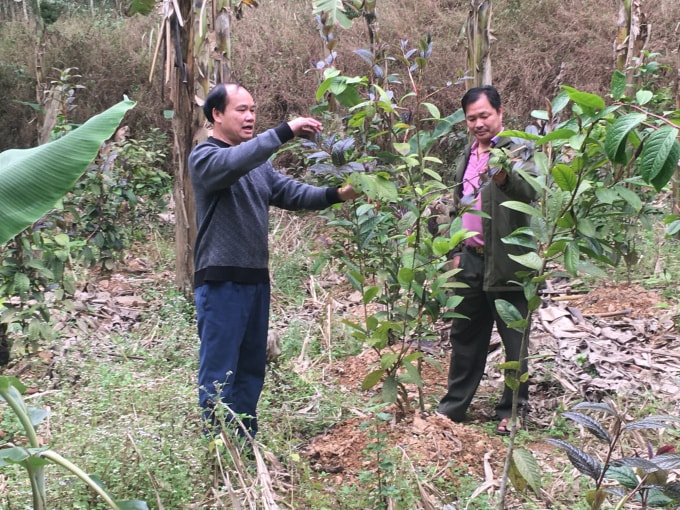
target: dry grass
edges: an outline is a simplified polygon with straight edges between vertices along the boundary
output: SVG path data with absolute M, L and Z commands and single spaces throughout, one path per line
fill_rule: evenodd
M 617 0 L 531 0 L 495 0 L 492 23 L 496 40 L 492 49 L 494 83 L 504 95 L 507 122 L 521 128 L 529 119 L 530 111 L 544 108 L 546 98 L 553 98 L 559 82 L 602 95 L 607 93 L 614 62 L 613 44 L 617 14 Z M 73 114 L 76 122 L 119 101 L 125 93 L 139 102 L 128 118 L 134 134 L 152 125 L 170 129 L 169 123 L 162 118 L 162 110 L 170 108 L 159 81 L 148 84 L 150 54 L 159 21 L 152 16 L 127 19 L 63 19 L 51 28 L 45 55 L 45 67 L 49 77 L 52 68 L 79 67 L 86 89 L 79 94 L 79 109 Z M 313 64 L 327 56 L 313 17 L 311 0 L 297 1 L 261 0 L 258 9 L 246 9 L 244 19 L 234 22 L 233 65 L 234 77 L 252 90 L 258 102 L 260 128 L 269 127 L 291 116 L 309 113 L 320 78 Z M 378 34 L 381 42 L 396 50 L 403 39 L 413 44 L 429 30 L 435 49 L 426 74 L 427 87 L 437 88 L 465 74 L 465 43 L 460 37 L 470 6 L 469 0 L 383 0 L 378 3 Z M 0 25 L 0 117 L 13 120 L 0 126 L 0 149 L 33 145 L 35 114 L 29 108 L 12 103 L 13 99 L 35 102 L 35 90 L 32 82 L 34 51 L 32 28 L 5 22 Z M 652 30 L 648 50 L 661 53 L 658 61 L 676 67 L 661 78 L 665 85 L 677 78 L 680 4 L 677 0 L 646 0 L 642 3 Z M 368 46 L 367 29 L 359 18 L 350 30 L 339 30 L 338 65 L 347 75 L 366 75 L 366 64 L 353 51 Z M 433 99 L 444 115 L 457 109 L 465 87 L 461 85 L 448 88 Z

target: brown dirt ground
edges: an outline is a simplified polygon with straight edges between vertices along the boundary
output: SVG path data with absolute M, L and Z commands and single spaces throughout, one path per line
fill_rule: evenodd
M 431 406 L 424 412 L 411 408 L 401 419 L 383 423 L 380 432 L 386 434 L 388 444 L 402 448 L 404 455 L 415 469 L 429 467 L 455 485 L 461 469 L 488 482 L 490 474 L 498 480 L 502 471 L 506 449 L 503 437 L 494 434 L 496 424 L 491 417 L 494 401 L 502 392 L 503 382 L 500 373 L 492 366 L 503 360 L 500 346 L 492 340 L 491 352 L 499 348 L 497 353 L 489 352 L 497 361 L 487 363 L 487 373 L 469 410 L 470 421 L 459 425 L 436 414 Z M 313 469 L 333 474 L 333 480 L 339 484 L 352 480 L 363 470 L 369 469 L 371 464 L 367 459 L 365 448 L 371 440 L 372 431 L 362 430 L 361 423 L 368 421 L 368 416 L 356 416 L 345 420 L 310 441 L 306 452 Z M 635 318 L 653 317 L 661 298 L 658 292 L 646 290 L 637 285 L 611 284 L 593 290 L 571 304 L 582 309 L 583 315 L 593 315 L 630 309 L 629 316 Z M 565 396 L 563 389 L 536 383 L 531 389 L 532 411 L 523 427 L 530 431 L 539 432 L 538 437 L 553 423 L 556 408 L 560 402 L 580 400 L 581 395 Z M 441 365 L 439 369 L 428 363 L 423 364 L 423 394 L 437 399 L 445 390 L 449 354 L 446 327 L 442 325 L 442 340 L 429 348 L 431 357 Z M 335 361 L 333 369 L 339 385 L 357 391 L 364 377 L 378 366 L 378 355 L 368 349 L 357 356 Z M 555 454 L 554 449 L 542 440 L 528 445 L 537 459 L 548 459 Z M 410 402 L 417 402 L 417 395 L 414 390 L 409 396 Z M 542 332 L 534 330 L 532 338 Z M 392 409 L 394 415 L 400 414 Z M 357 415 L 363 414 L 355 409 Z

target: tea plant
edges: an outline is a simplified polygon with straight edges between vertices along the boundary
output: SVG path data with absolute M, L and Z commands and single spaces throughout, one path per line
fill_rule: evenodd
M 571 275 L 583 273 L 599 276 L 604 275 L 600 265 L 616 265 L 623 259 L 629 267 L 638 260 L 634 247 L 636 231 L 659 212 L 650 206 L 652 198 L 667 185 L 680 158 L 680 143 L 676 140 L 678 131 L 668 120 L 644 109 L 649 94 L 637 94 L 636 99 L 629 102 L 623 97 L 624 81 L 622 75 L 615 74 L 612 83 L 612 96 L 616 101 L 610 106 L 599 96 L 563 86 L 564 92 L 554 99 L 549 110 L 535 113 L 540 118 L 547 119 L 548 130 L 543 136 L 534 131 L 508 131 L 503 134 L 526 140 L 538 149 L 534 156 L 538 172 L 537 177 L 527 174 L 517 167 L 511 156 L 492 149 L 491 165 L 502 165 L 508 171 L 517 171 L 540 193 L 539 204 L 533 205 L 507 201 L 504 206 L 524 212 L 532 217 L 532 227 L 517 230 L 503 241 L 531 248 L 530 253 L 512 258 L 526 267 L 527 271 L 517 275 L 528 302 L 528 315 L 524 317 L 509 303 L 497 299 L 496 306 L 500 315 L 509 326 L 524 332 L 522 352 L 527 344 L 531 317 L 541 304 L 539 289 L 544 281 L 562 269 Z M 521 373 L 522 360 L 501 365 L 507 371 L 506 383 L 517 394 L 520 381 L 527 381 L 528 373 Z M 515 428 L 513 424 L 506 462 L 505 473 L 513 469 L 513 446 Z M 569 119 L 560 123 L 555 120 L 570 102 L 572 106 Z M 500 490 L 503 496 L 507 476 Z M 532 480 L 533 473 L 527 473 Z
M 599 510 L 608 498 L 614 498 L 616 510 L 623 508 L 630 501 L 635 501 L 644 509 L 652 507 L 667 507 L 676 504 L 680 497 L 680 484 L 677 480 L 677 474 L 680 469 L 680 455 L 675 453 L 675 445 L 663 445 L 655 450 L 649 440 L 638 449 L 625 447 L 624 440 L 626 434 L 632 435 L 641 430 L 676 428 L 680 418 L 666 415 L 651 415 L 638 420 L 630 421 L 626 420 L 625 414 L 617 409 L 612 402 L 591 403 L 583 402 L 573 407 L 571 411 L 562 413 L 564 417 L 583 427 L 605 445 L 605 450 L 598 456 L 588 453 L 581 448 L 561 439 L 549 438 L 546 441 L 564 450 L 573 466 L 581 473 L 591 478 L 595 483 L 595 487 L 584 494 L 591 510 Z M 603 416 L 602 420 L 597 420 L 583 411 L 594 411 Z M 625 450 L 627 454 L 615 459 L 616 454 Z M 676 477 L 669 477 L 671 472 L 676 472 Z
M 383 43 L 355 51 L 370 67 L 370 75 L 358 77 L 345 76 L 335 66 L 333 50 L 337 42 L 332 23 L 352 23 L 341 11 L 328 12 L 329 5 L 319 2 L 321 33 L 329 53 L 329 57 L 318 63 L 316 69 L 322 76 L 317 92 L 317 113 L 324 115 L 333 130 L 331 134 L 316 141 L 310 170 L 332 182 L 345 178 L 366 194 L 367 202 L 356 205 L 347 215 L 331 210 L 329 224 L 334 227 L 337 242 L 330 252 L 341 260 L 351 285 L 361 293 L 366 319 L 362 322 L 346 321 L 354 337 L 377 351 L 381 365 L 364 379 L 362 388 L 367 391 L 382 382 L 382 401 L 397 404 L 400 415 L 410 406 L 405 385 L 412 384 L 421 387 L 420 366 L 426 360 L 420 347 L 421 342 L 435 336 L 433 325 L 438 318 L 449 316 L 459 298 L 447 293 L 456 284 L 449 279 L 453 272 L 445 270 L 446 255 L 466 237 L 465 231 L 452 229 L 452 234 L 433 235 L 426 229 L 432 201 L 447 190 L 439 172 L 445 165 L 431 150 L 450 133 L 453 125 L 463 118 L 461 111 L 444 118 L 430 99 L 449 85 L 433 91 L 421 91 L 421 81 L 434 46 L 431 38 L 425 35 L 413 48 L 404 40 L 395 48 Z M 361 12 L 370 28 L 372 39 L 379 40 L 374 25 L 375 15 L 370 6 L 355 5 L 351 13 Z M 421 393 L 418 406 L 425 407 Z

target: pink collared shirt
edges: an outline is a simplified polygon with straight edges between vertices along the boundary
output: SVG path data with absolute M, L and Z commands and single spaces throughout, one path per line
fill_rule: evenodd
M 462 183 L 463 185 L 463 196 L 475 196 L 470 206 L 474 210 L 481 211 L 482 200 L 481 195 L 478 191 L 481 186 L 480 179 L 480 175 L 486 171 L 488 164 L 490 153 L 486 151 L 479 155 L 477 150 L 479 146 L 479 142 L 476 139 L 472 144 L 467 166 L 465 170 Z M 462 217 L 462 227 L 470 232 L 476 232 L 475 236 L 467 239 L 464 244 L 468 246 L 484 246 L 482 219 L 479 215 L 468 213 L 464 213 Z M 492 139 L 491 148 L 495 145 L 497 138 Z

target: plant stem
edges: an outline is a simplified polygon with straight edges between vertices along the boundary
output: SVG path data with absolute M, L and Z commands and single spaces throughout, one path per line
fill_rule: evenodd
M 92 488 L 113 510 L 120 510 L 120 508 L 104 489 L 97 484 L 89 475 L 77 466 L 56 452 L 51 450 L 48 450 L 41 453 L 40 456 L 45 458 L 56 464 L 61 466 L 70 471 Z

